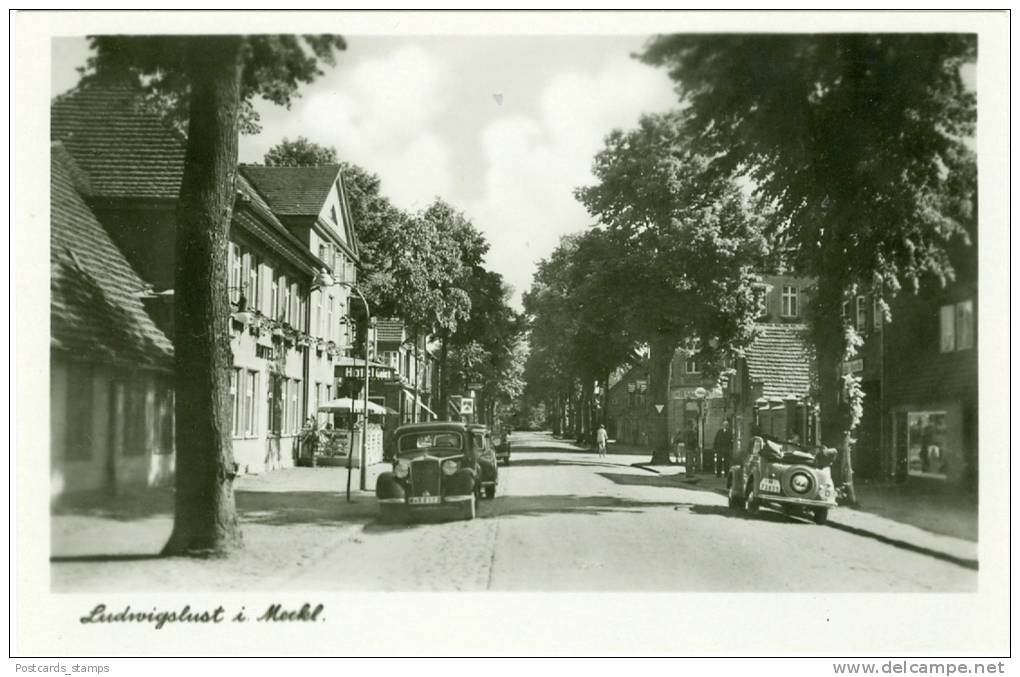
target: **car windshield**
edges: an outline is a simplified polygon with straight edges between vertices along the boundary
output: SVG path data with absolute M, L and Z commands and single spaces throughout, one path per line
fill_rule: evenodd
M 405 453 L 426 450 L 456 451 L 462 449 L 462 440 L 461 435 L 455 432 L 425 432 L 406 434 L 400 437 L 399 444 L 400 453 Z

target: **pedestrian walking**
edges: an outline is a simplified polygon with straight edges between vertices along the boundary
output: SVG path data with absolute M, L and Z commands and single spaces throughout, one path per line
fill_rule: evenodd
M 596 444 L 598 456 L 605 458 L 607 451 L 608 434 L 603 424 L 600 424 L 596 434 Z
M 732 449 L 733 439 L 730 429 L 730 423 L 728 419 L 724 419 L 722 426 L 716 434 L 713 443 L 713 449 L 715 464 L 715 477 L 722 477 L 728 472 L 730 463 L 730 457 Z
M 685 433 L 684 437 L 686 453 L 687 474 L 693 474 L 699 472 L 700 451 L 699 438 L 696 423 L 694 419 L 688 419 L 687 424 L 688 428 Z

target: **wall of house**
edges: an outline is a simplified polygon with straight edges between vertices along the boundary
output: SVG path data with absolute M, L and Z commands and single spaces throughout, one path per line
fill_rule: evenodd
M 168 485 L 172 482 L 174 467 L 173 424 L 173 393 L 168 376 L 154 372 L 120 369 L 94 363 L 72 362 L 61 357 L 51 359 L 50 382 L 50 488 L 51 500 L 68 493 L 101 490 L 117 490 Z

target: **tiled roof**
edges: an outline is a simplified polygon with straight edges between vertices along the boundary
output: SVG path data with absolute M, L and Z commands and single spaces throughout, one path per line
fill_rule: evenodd
M 404 339 L 404 324 L 402 320 L 396 319 L 378 319 L 376 322 L 376 333 L 377 341 L 384 342 L 402 342 Z
M 82 359 L 165 369 L 172 368 L 173 347 L 169 339 L 160 331 L 146 312 L 138 294 L 147 286 L 133 269 L 82 199 L 74 183 L 75 171 L 73 161 L 60 144 L 53 144 L 51 156 L 51 349 Z
M 341 169 L 338 165 L 329 165 L 309 167 L 270 167 L 242 165 L 239 171 L 252 182 L 265 197 L 274 212 L 282 216 L 315 216 L 319 214 Z
M 757 336 L 744 353 L 750 379 L 763 384 L 763 396 L 767 398 L 777 397 L 784 398 L 788 395 L 804 396 L 809 393 L 812 372 L 814 368 L 807 327 L 801 324 L 760 323 L 756 326 Z
M 176 199 L 179 192 L 185 156 L 184 139 L 157 115 L 142 109 L 136 91 L 125 85 L 87 84 L 56 98 L 51 105 L 51 140 L 60 141 L 89 178 L 89 194 L 98 197 Z

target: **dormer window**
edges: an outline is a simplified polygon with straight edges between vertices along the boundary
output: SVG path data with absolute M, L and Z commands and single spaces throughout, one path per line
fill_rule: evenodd
M 332 222 L 338 225 L 339 225 L 336 209 L 334 206 L 331 206 L 330 210 Z

